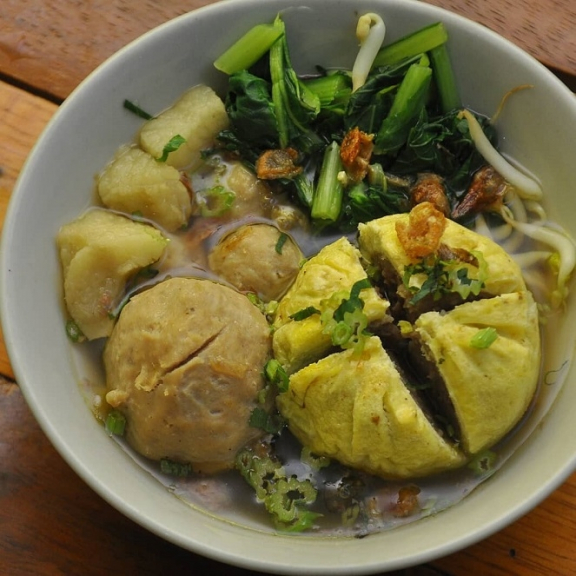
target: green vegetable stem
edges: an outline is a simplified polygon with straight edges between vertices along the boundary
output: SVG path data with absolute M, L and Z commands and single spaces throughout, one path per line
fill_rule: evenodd
M 311 215 L 314 220 L 319 220 L 327 224 L 336 222 L 341 212 L 343 192 L 343 187 L 337 176 L 343 169 L 342 163 L 340 157 L 340 147 L 337 142 L 333 142 L 326 148 L 317 187 L 315 191 L 312 206 Z

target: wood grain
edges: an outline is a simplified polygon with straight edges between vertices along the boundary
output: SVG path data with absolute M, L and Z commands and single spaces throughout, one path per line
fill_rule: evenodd
M 209 4 L 212 0 L 177 0 L 161 3 L 150 0 L 93 0 L 87 3 L 80 0 L 1 0 L 0 5 L 0 76 L 9 77 L 43 95 L 48 95 L 56 101 L 64 99 L 93 69 L 125 44 L 158 25 L 193 9 Z M 576 2 L 572 0 L 485 0 L 425 0 L 430 3 L 443 7 L 482 23 L 515 43 L 549 66 L 565 73 L 576 75 Z
M 57 107 L 52 103 L 2 82 L 0 83 L 0 228 L 1 232 L 10 196 L 17 177 L 31 148 Z M 4 343 L 3 334 L 0 329 L 0 373 L 13 378 L 13 374 Z
M 100 498 L 73 472 L 52 447 L 34 420 L 17 385 L 0 377 L 0 509 L 0 575 L 5 576 L 100 576 L 110 574 L 133 576 L 184 574 L 219 576 L 247 576 L 253 572 L 212 561 L 177 547 L 148 532 L 122 515 Z M 422 566 L 412 569 L 393 572 L 388 576 L 442 576 L 433 566 Z

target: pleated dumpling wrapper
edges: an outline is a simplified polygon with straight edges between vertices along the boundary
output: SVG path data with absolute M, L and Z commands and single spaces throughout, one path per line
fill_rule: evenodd
M 295 314 L 311 307 L 322 310 L 323 302 L 338 292 L 349 292 L 356 282 L 366 278 L 366 272 L 361 263 L 359 250 L 343 237 L 331 244 L 326 246 L 317 254 L 304 263 L 293 284 L 279 303 L 274 321 L 273 349 L 275 358 L 282 364 L 287 373 L 291 373 L 325 355 L 332 346 L 331 335 L 324 332 L 319 313 L 300 320 L 290 318 Z M 391 320 L 387 313 L 389 302 L 380 297 L 374 288 L 370 287 L 361 291 L 361 298 L 364 302 L 363 311 L 371 325 L 380 322 L 386 323 Z
M 480 253 L 487 267 L 485 273 L 486 277 L 482 292 L 489 295 L 497 295 L 525 290 L 526 288 L 520 268 L 506 251 L 493 241 L 449 219 L 445 219 L 445 228 L 438 242 L 456 255 L 465 253 L 469 254 Z M 407 266 L 417 261 L 408 256 L 397 234 L 397 223 L 408 224 L 411 214 L 398 214 L 383 217 L 359 226 L 359 244 L 363 255 L 372 263 L 381 268 L 385 263 L 389 263 L 401 279 Z M 461 262 L 460 266 L 468 269 L 472 278 L 478 278 L 478 268 L 471 263 Z M 425 275 L 411 277 L 411 284 L 417 288 L 425 281 Z
M 415 333 L 419 335 L 425 357 L 436 365 L 445 386 L 447 395 L 453 406 L 456 420 L 460 429 L 460 439 L 463 450 L 470 454 L 477 453 L 491 446 L 505 435 L 524 415 L 535 393 L 539 378 L 540 364 L 540 338 L 537 307 L 530 292 L 524 291 L 482 300 L 465 303 L 446 313 L 430 312 L 421 315 L 414 324 Z M 491 343 L 482 342 L 481 331 L 494 330 Z
M 378 338 L 370 336 L 359 358 L 350 349 L 327 356 L 291 375 L 288 390 L 277 397 L 279 411 L 287 420 L 292 433 L 315 454 L 333 458 L 346 465 L 386 478 L 414 478 L 461 466 L 466 458 L 439 433 L 414 399 Z

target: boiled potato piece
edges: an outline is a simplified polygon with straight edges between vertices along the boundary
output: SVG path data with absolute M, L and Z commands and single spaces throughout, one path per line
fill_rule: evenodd
M 154 221 L 170 232 L 182 227 L 188 222 L 192 208 L 190 194 L 180 178 L 180 173 L 173 167 L 157 161 L 149 154 L 138 148 L 125 146 L 120 149 L 113 160 L 104 170 L 98 179 L 98 192 L 103 204 L 109 208 L 130 214 L 138 213 L 146 218 Z
M 493 241 L 450 220 L 446 220 L 446 227 L 441 237 L 440 242 L 452 250 L 469 252 L 476 251 L 482 253 L 484 259 L 487 264 L 487 277 L 483 291 L 488 294 L 497 295 L 519 291 L 526 289 L 520 268 L 506 251 Z M 362 252 L 370 262 L 380 266 L 384 262 L 389 262 L 401 279 L 404 272 L 405 267 L 413 262 L 406 254 L 396 232 L 396 223 L 400 221 L 408 222 L 409 214 L 398 214 L 383 217 L 364 224 L 359 224 L 359 244 Z M 468 267 L 470 278 L 478 278 L 478 269 L 470 264 L 462 263 L 462 267 Z M 426 277 L 413 277 L 414 286 L 419 287 L 424 281 Z
M 106 210 L 94 209 L 61 228 L 57 236 L 57 242 L 64 275 L 64 299 L 70 315 L 87 338 L 94 339 L 110 335 L 114 324 L 110 314 L 119 303 L 129 278 L 141 269 L 160 259 L 168 243 L 167 239 L 153 226 L 137 222 Z
M 435 364 L 444 382 L 448 396 L 452 402 L 461 433 L 461 445 L 466 452 L 474 454 L 489 447 L 505 435 L 523 416 L 533 397 L 538 383 L 540 364 L 540 338 L 537 307 L 531 294 L 526 291 L 463 304 L 448 313 L 429 312 L 421 315 L 413 326 L 423 345 L 424 354 Z M 479 331 L 488 328 L 495 328 L 498 337 L 485 349 L 472 346 L 472 339 Z
M 361 263 L 359 251 L 344 237 L 321 249 L 319 253 L 304 263 L 293 284 L 279 303 L 275 317 L 273 345 L 275 358 L 284 366 L 286 371 L 290 373 L 319 358 L 331 348 L 332 344 L 330 334 L 324 334 L 319 314 L 315 314 L 302 320 L 292 320 L 290 316 L 310 306 L 322 310 L 322 300 L 330 298 L 336 292 L 345 291 L 349 293 L 355 282 L 366 278 L 366 273 Z M 390 318 L 387 314 L 389 303 L 378 295 L 373 287 L 362 291 L 361 297 L 364 301 L 364 312 L 368 318 L 369 323 L 389 322 Z
M 164 147 L 177 135 L 184 137 L 185 141 L 176 151 L 169 153 L 166 163 L 178 169 L 196 169 L 201 163 L 200 154 L 202 150 L 211 147 L 217 134 L 228 126 L 229 121 L 224 104 L 217 94 L 210 88 L 204 85 L 198 85 L 188 91 L 172 106 L 153 119 L 146 122 L 140 131 L 139 140 L 140 146 L 155 158 L 162 158 Z
M 330 355 L 290 376 L 288 391 L 278 396 L 277 405 L 282 415 L 287 419 L 290 429 L 300 442 L 315 454 L 333 458 L 346 465 L 386 478 L 410 478 L 423 476 L 462 465 L 466 458 L 443 438 L 431 423 L 412 396 L 378 338 L 370 337 L 360 358 L 356 358 L 351 350 Z

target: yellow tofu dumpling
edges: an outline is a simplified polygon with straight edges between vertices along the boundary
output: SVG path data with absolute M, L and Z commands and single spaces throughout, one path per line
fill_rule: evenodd
M 407 478 L 423 476 L 460 466 L 465 462 L 465 457 L 443 438 L 414 399 L 396 368 L 377 337 L 370 337 L 363 352 L 358 358 L 349 350 L 331 355 L 291 375 L 288 390 L 277 398 L 278 408 L 289 424 L 289 428 L 302 444 L 316 454 L 333 458 L 346 465 L 386 478 Z
M 531 294 L 526 291 L 463 304 L 448 313 L 429 312 L 421 315 L 415 323 L 414 328 L 423 346 L 424 355 L 435 364 L 442 378 L 460 430 L 460 438 L 463 449 L 472 454 L 489 447 L 503 437 L 524 415 L 534 395 L 538 382 L 540 366 L 540 339 L 537 308 Z M 492 331 L 492 339 L 482 341 L 488 330 Z
M 457 258 L 464 254 L 464 260 L 458 263 L 459 267 L 468 269 L 470 278 L 479 278 L 479 266 L 466 262 L 466 256 L 479 252 L 486 266 L 484 286 L 481 293 L 492 295 L 498 295 L 526 289 L 520 268 L 503 248 L 491 240 L 451 220 L 446 219 L 446 226 L 439 240 L 443 252 Z M 372 263 L 381 268 L 387 270 L 387 274 L 396 274 L 396 283 L 401 281 L 406 267 L 416 261 L 408 256 L 398 236 L 396 228 L 398 223 L 406 224 L 409 220 L 409 213 L 388 216 L 359 225 L 359 243 L 362 254 Z M 421 286 L 426 279 L 424 275 L 410 279 L 413 286 Z
M 349 293 L 353 285 L 358 281 L 366 278 L 366 272 L 361 263 L 359 251 L 344 237 L 323 248 L 317 255 L 304 263 L 293 284 L 278 305 L 274 323 L 273 345 L 275 358 L 282 364 L 289 374 L 324 355 L 333 346 L 330 335 L 324 333 L 319 314 L 314 314 L 302 320 L 294 320 L 291 316 L 309 307 L 322 310 L 322 301 L 341 291 Z M 387 323 L 389 319 L 387 312 L 390 303 L 380 297 L 373 287 L 361 291 L 361 297 L 364 302 L 363 312 L 367 315 L 369 323 Z

